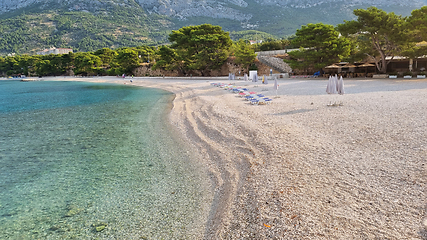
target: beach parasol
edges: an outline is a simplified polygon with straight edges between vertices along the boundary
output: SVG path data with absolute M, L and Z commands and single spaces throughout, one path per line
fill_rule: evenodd
M 336 76 L 329 76 L 328 84 L 327 85 L 326 92 L 329 94 L 336 94 L 337 92 L 337 83 Z
M 345 64 L 347 65 L 342 66 L 342 68 L 356 68 L 357 66 L 353 64 L 349 63 Z
M 363 64 L 356 67 L 375 67 L 375 65 L 369 63 L 365 63 Z
M 343 95 L 345 93 L 344 86 L 343 78 L 341 75 L 337 85 L 337 90 L 338 94 Z
M 277 81 L 277 78 L 275 78 L 274 84 L 274 88 L 276 91 L 276 97 L 278 95 L 277 92 L 277 91 L 279 87 L 279 85 Z
M 258 78 L 257 73 L 254 73 L 253 75 L 252 82 L 258 82 Z
M 368 72 L 369 67 L 377 67 L 373 64 L 368 63 L 364 63 L 358 66 L 360 68 L 365 68 L 365 74 L 369 73 Z
M 341 95 L 345 94 L 344 93 L 344 85 L 342 76 L 341 75 L 339 81 L 337 75 L 334 76 L 330 76 L 329 79 L 327 86 L 326 91 L 328 94 L 334 94 L 338 93 Z M 336 101 L 333 104 L 331 103 L 326 106 L 341 106 L 343 105 L 342 102 L 338 104 Z
M 330 65 L 325 67 L 327 69 L 336 69 L 341 68 L 341 67 L 335 64 Z
M 248 76 L 245 72 L 244 77 L 244 81 L 248 81 Z
M 333 72 L 337 72 L 339 68 L 340 70 L 342 67 L 335 64 L 331 64 L 333 65 L 326 66 L 325 69 L 330 70 L 334 70 L 334 69 L 337 71 L 331 71 Z

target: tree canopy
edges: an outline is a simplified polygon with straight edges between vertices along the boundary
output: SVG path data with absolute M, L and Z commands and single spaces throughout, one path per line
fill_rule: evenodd
M 171 33 L 169 37 L 169 41 L 172 42 L 171 48 L 174 49 L 181 62 L 177 62 L 175 68 L 183 71 L 194 70 L 199 70 L 204 77 L 212 69 L 218 69 L 225 62 L 228 57 L 228 51 L 232 44 L 230 37 L 228 32 L 224 32 L 220 26 L 215 26 L 208 24 L 203 24 L 201 25 L 184 27 Z
M 427 6 L 423 6 L 421 9 L 417 9 L 412 11 L 410 16 L 406 19 L 409 24 L 410 29 L 411 27 L 412 32 L 411 32 L 416 41 L 426 41 L 427 39 Z
M 403 50 L 403 54 L 401 55 L 407 56 L 413 58 L 425 55 L 427 55 L 427 6 L 425 6 L 420 9 L 413 10 L 410 16 L 406 19 L 406 23 L 405 27 L 409 30 L 409 34 L 407 36 L 408 41 Z
M 82 74 L 87 75 L 85 74 L 92 75 L 96 75 L 101 70 L 102 62 L 101 58 L 91 53 L 87 53 L 81 52 L 76 54 L 74 61 L 75 68 L 74 69 L 74 73 L 77 74 Z
M 337 29 L 345 36 L 352 36 L 357 38 L 357 46 L 360 51 L 375 60 L 375 63 L 380 73 L 385 73 L 387 69 L 387 65 L 394 56 L 398 54 L 407 39 L 407 35 L 404 26 L 405 20 L 400 16 L 396 15 L 392 12 L 388 13 L 375 7 L 370 7 L 367 9 L 358 9 L 354 10 L 354 14 L 357 16 L 357 20 L 347 21 L 343 24 L 338 24 Z
M 158 51 L 157 54 L 159 55 L 159 59 L 156 62 L 153 67 L 155 69 L 161 68 L 165 70 L 177 70 L 182 73 L 185 73 L 184 64 L 182 63 L 184 63 L 180 56 L 178 55 L 177 51 L 167 46 L 161 46 Z
M 255 52 L 252 46 L 248 43 L 242 40 L 237 41 L 239 42 L 234 43 L 234 52 L 236 59 L 236 63 L 238 64 L 242 64 L 244 68 L 248 69 L 250 65 L 254 63 L 256 56 Z
M 260 44 L 256 44 L 255 47 L 255 51 L 269 51 L 286 49 L 290 44 L 290 41 L 286 39 L 279 40 L 273 39 L 267 39 Z
M 127 74 L 131 74 L 134 69 L 139 66 L 139 57 L 138 52 L 132 49 L 126 48 L 118 50 L 118 55 L 114 58 L 119 67 L 120 72 L 123 73 Z
M 291 44 L 301 46 L 300 51 L 293 51 L 288 53 L 292 60 L 286 60 L 292 68 L 317 70 L 338 61 L 344 57 L 349 56 L 351 48 L 351 43 L 346 37 L 340 37 L 338 32 L 334 28 L 333 26 L 321 23 L 315 24 L 308 24 L 297 30 L 295 38 L 292 40 Z

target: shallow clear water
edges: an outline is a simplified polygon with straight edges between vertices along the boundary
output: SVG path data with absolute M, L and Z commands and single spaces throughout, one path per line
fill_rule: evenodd
M 201 167 L 188 150 L 188 146 L 178 141 L 167 124 L 166 117 L 173 95 L 162 90 L 131 87 L 127 86 L 77 82 L 32 82 L 0 81 L 0 239 L 164 239 L 198 239 L 203 232 L 209 205 L 208 182 Z

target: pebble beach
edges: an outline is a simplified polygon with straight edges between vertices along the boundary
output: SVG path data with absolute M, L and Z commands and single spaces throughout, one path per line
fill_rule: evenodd
M 275 91 L 272 80 L 269 84 L 248 82 L 223 78 L 137 78 L 121 80 L 111 78 L 73 79 L 75 80 L 115 82 L 147 87 L 160 88 L 176 94 L 169 118 L 171 123 L 192 147 L 200 160 L 209 170 L 213 199 L 203 238 L 208 239 L 427 239 L 426 212 L 427 160 L 427 79 L 344 79 L 345 95 L 326 95 L 327 79 L 278 79 L 279 89 Z M 227 90 L 213 86 L 214 81 L 250 89 L 273 99 L 269 105 L 254 105 Z
M 426 218 L 427 150 L 427 81 L 423 79 L 402 80 L 344 79 L 346 95 L 329 95 L 325 92 L 327 79 L 280 79 L 277 94 L 271 81 L 266 85 L 251 82 L 220 80 L 153 80 L 135 80 L 133 84 L 163 88 L 177 94 L 170 118 L 173 123 L 200 154 L 210 169 L 215 197 L 205 235 L 205 239 L 427 239 L 427 233 L 422 221 Z M 227 90 L 211 86 L 211 82 L 222 82 L 244 87 L 270 97 L 274 100 L 269 105 L 253 105 Z M 338 101 L 343 106 L 327 106 Z

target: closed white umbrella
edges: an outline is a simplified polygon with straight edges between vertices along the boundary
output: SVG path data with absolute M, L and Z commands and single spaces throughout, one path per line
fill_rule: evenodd
M 331 76 L 330 75 L 329 80 L 327 85 L 326 92 L 329 94 L 336 94 L 337 92 L 337 80 L 336 82 L 335 77 Z
M 333 85 L 335 86 L 335 92 L 333 93 L 338 93 L 338 77 L 336 73 L 334 77 L 333 78 L 333 83 L 334 81 Z
M 268 76 L 264 75 L 265 79 L 264 80 L 264 84 L 268 84 Z
M 341 75 L 340 78 L 338 82 L 338 94 L 343 95 L 345 93 L 344 86 L 343 78 Z
M 244 81 L 248 81 L 248 76 L 245 72 L 244 77 Z
M 326 89 L 326 93 L 331 94 L 331 89 L 330 91 L 331 85 L 331 78 L 332 78 L 330 75 L 329 77 Z
M 279 87 L 277 80 L 277 78 L 275 78 L 274 84 L 274 88 L 276 91 L 276 97 L 277 95 L 277 91 Z
M 327 86 L 326 91 L 328 94 L 336 94 L 337 92 L 337 82 L 335 78 L 335 76 L 330 76 L 329 79 Z M 332 104 L 332 102 L 331 102 L 326 106 L 336 106 L 336 103 Z
M 330 76 L 329 79 L 327 86 L 326 92 L 329 94 L 334 94 L 338 93 L 338 94 L 342 95 L 345 93 L 344 89 L 344 85 L 342 76 L 341 75 L 339 81 L 337 75 L 334 76 Z M 335 101 L 332 105 L 332 103 L 328 104 L 328 106 L 341 106 L 343 105 L 341 101 L 339 104 Z
M 258 82 L 258 78 L 257 73 L 254 73 L 252 82 Z

